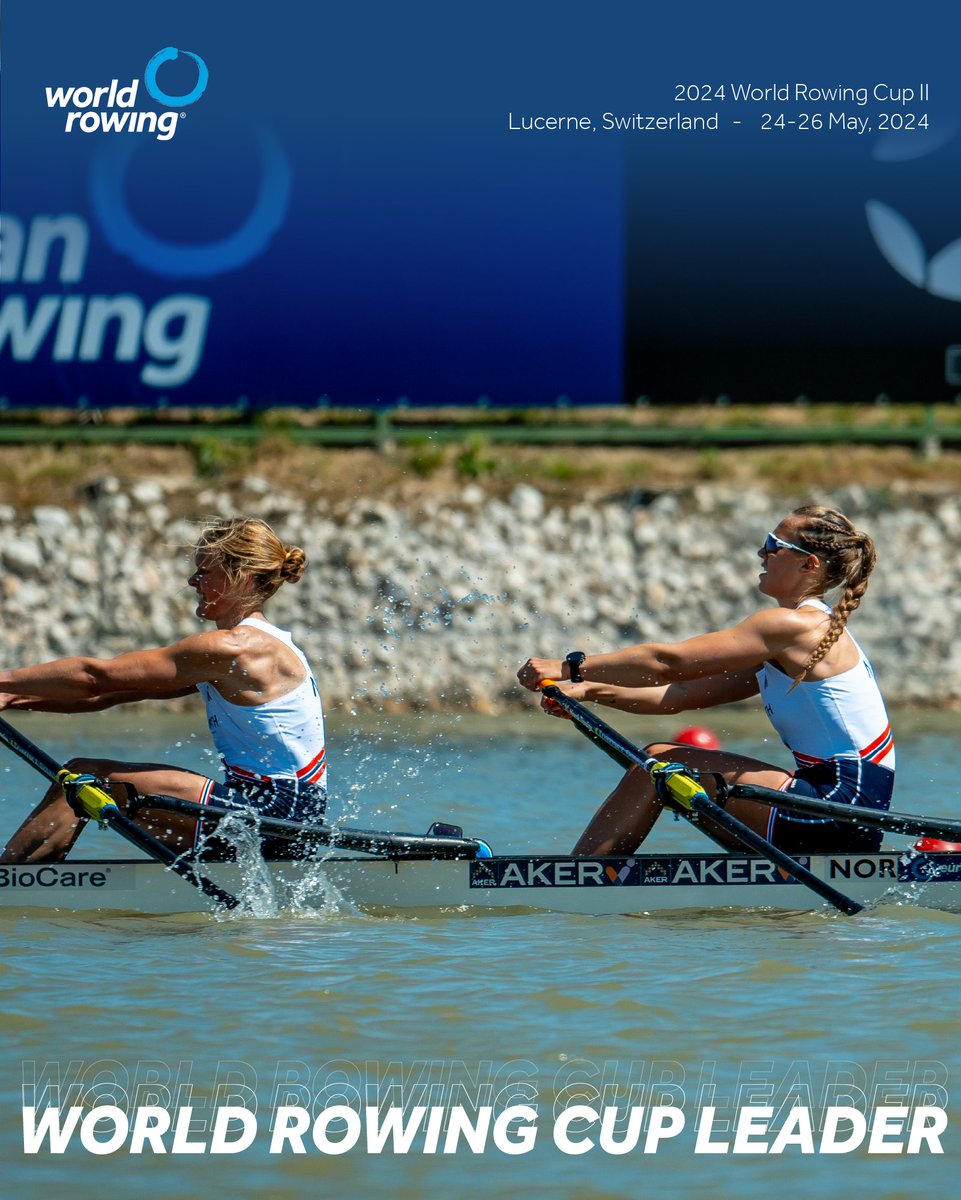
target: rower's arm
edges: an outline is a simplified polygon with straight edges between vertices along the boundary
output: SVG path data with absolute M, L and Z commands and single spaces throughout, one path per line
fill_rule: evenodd
M 224 680 L 236 670 L 241 649 L 233 630 L 218 630 L 197 634 L 166 647 L 129 653 L 110 659 L 74 657 L 0 673 L 0 708 L 21 708 L 60 712 L 93 711 L 123 703 L 145 699 L 173 698 L 190 694 L 199 682 Z
M 759 687 L 754 668 L 739 671 L 727 672 L 706 678 L 654 687 L 628 688 L 616 685 L 586 681 L 575 683 L 565 682 L 559 685 L 563 691 L 574 699 L 596 703 L 622 711 L 645 715 L 668 715 L 735 702 L 758 694 Z
M 100 711 L 116 706 L 150 699 L 163 700 L 188 697 L 197 694 L 195 685 L 175 691 L 158 691 L 154 693 L 145 692 L 134 694 L 127 692 L 119 692 L 104 694 L 85 700 L 66 701 L 53 699 L 41 699 L 17 696 L 12 698 L 0 692 L 0 708 L 23 709 L 53 713 L 83 713 Z
M 694 637 L 678 643 L 644 643 L 606 654 L 589 654 L 582 663 L 579 671 L 585 680 L 634 689 L 686 682 L 750 669 L 756 671 L 765 660 L 775 658 L 808 634 L 808 618 L 793 610 L 778 608 L 756 613 L 728 629 Z M 544 680 L 564 678 L 570 675 L 566 665 L 559 660 L 532 658 L 517 675 L 523 685 L 536 691 Z

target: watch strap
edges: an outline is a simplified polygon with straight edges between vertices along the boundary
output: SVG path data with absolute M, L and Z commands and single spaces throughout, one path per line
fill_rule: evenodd
M 581 667 L 586 657 L 585 652 L 579 651 L 571 651 L 566 656 L 565 660 L 569 669 L 569 677 L 572 682 L 582 682 L 583 679 L 581 671 Z

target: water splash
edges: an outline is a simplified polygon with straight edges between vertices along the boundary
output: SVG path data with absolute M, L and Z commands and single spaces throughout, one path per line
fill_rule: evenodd
M 219 843 L 226 842 L 232 849 L 239 876 L 239 884 L 232 883 L 238 903 L 236 910 L 218 913 L 218 918 L 226 921 L 251 918 L 260 919 L 291 917 L 329 918 L 333 916 L 360 915 L 358 909 L 346 899 L 329 878 L 325 869 L 326 860 L 335 852 L 331 847 L 319 847 L 313 855 L 283 863 L 279 871 L 276 862 L 273 866 L 263 859 L 259 824 L 240 814 L 225 817 L 218 824 L 215 837 Z M 201 838 L 201 849 L 211 840 L 212 834 Z

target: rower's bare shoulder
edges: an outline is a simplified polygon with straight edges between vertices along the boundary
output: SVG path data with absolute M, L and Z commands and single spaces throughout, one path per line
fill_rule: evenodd
M 799 609 L 779 607 L 761 610 L 747 618 L 743 624 L 745 628 L 749 628 L 771 645 L 787 645 L 806 638 L 823 626 L 828 619 L 827 615 L 815 608 L 809 606 Z
M 256 649 L 258 644 L 251 641 L 248 636 L 249 630 L 243 627 L 236 627 L 228 629 L 204 630 L 182 639 L 168 648 L 176 657 L 201 658 L 212 660 L 236 659 Z

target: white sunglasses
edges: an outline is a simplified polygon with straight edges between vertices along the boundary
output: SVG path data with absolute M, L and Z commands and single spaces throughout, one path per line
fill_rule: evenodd
M 813 555 L 825 562 L 831 561 L 829 559 L 810 550 L 805 549 L 795 544 L 780 538 L 771 531 L 767 535 L 761 548 L 761 552 L 766 554 L 775 553 L 781 549 L 790 549 L 805 555 Z

